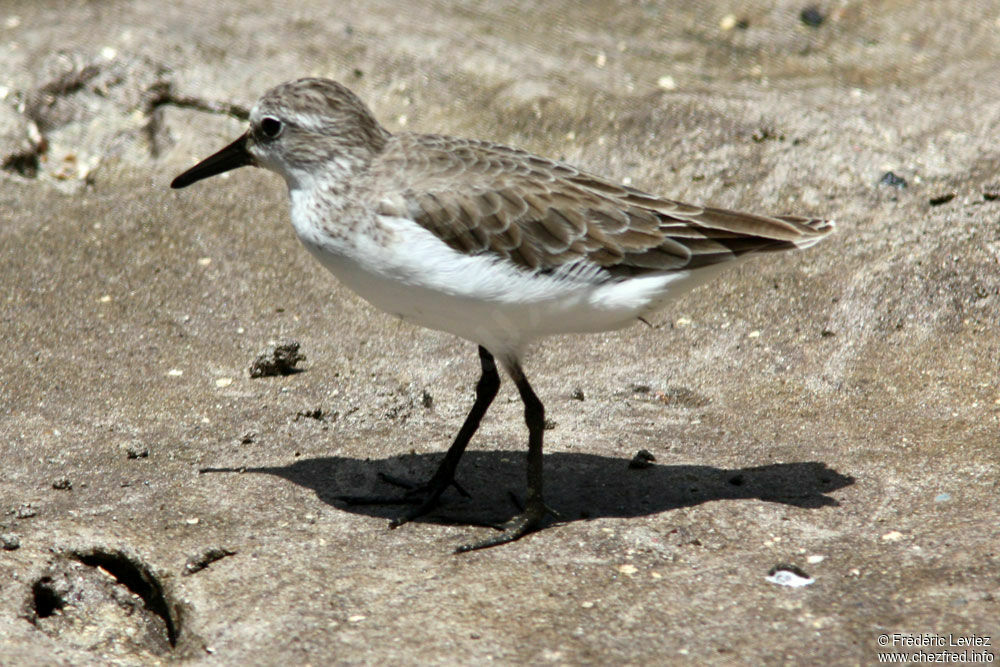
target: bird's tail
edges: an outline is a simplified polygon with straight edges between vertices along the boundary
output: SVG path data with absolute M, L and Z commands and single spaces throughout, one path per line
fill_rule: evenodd
M 833 220 L 815 219 L 806 218 L 798 216 L 774 216 L 778 219 L 792 224 L 799 228 L 801 232 L 801 237 L 790 240 L 797 248 L 802 249 L 810 247 L 824 238 L 835 230 L 836 224 Z

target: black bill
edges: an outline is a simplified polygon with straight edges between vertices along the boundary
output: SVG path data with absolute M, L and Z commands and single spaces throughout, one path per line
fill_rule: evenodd
M 241 167 L 253 165 L 254 162 L 246 147 L 249 133 L 245 133 L 234 142 L 212 155 L 206 158 L 193 167 L 176 177 L 171 183 L 170 187 L 176 189 L 183 188 L 197 181 L 228 171 Z

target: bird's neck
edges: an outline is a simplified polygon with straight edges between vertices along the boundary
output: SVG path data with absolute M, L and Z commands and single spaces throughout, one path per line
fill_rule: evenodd
M 319 179 L 307 178 L 287 179 L 289 188 L 292 222 L 298 236 L 308 247 L 322 247 L 328 252 L 349 253 L 357 234 L 362 234 L 378 222 L 373 215 L 351 197 L 353 186 L 352 179 Z

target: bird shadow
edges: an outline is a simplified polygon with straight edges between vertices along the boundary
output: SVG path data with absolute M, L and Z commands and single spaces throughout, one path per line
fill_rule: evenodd
M 815 508 L 840 505 L 828 494 L 855 483 L 853 478 L 835 471 L 822 462 L 793 462 L 732 469 L 700 465 L 654 465 L 641 469 L 629 468 L 629 460 L 592 454 L 554 452 L 544 456 L 546 502 L 567 521 L 612 517 L 637 517 L 719 500 L 756 499 L 803 508 Z M 298 460 L 286 466 L 202 469 L 202 473 L 242 472 L 272 474 L 314 491 L 321 501 L 349 512 L 391 519 L 401 513 L 401 505 L 348 504 L 340 496 L 390 496 L 402 494 L 402 490 L 380 479 L 379 472 L 421 483 L 431 476 L 442 456 L 438 454 L 410 454 L 372 461 L 340 457 L 327 457 Z M 462 497 L 452 489 L 444 494 L 442 506 L 416 521 L 444 524 L 492 525 L 507 519 L 516 511 L 512 495 L 524 494 L 524 452 L 502 451 L 468 451 L 463 458 L 456 478 L 472 497 Z

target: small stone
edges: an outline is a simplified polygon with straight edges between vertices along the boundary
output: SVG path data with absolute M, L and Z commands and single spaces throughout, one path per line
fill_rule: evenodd
M 819 28 L 826 19 L 826 15 L 814 4 L 803 9 L 800 13 L 800 19 L 804 25 L 814 28 Z
M 907 180 L 891 171 L 886 171 L 881 177 L 878 182 L 879 185 L 883 185 L 900 189 L 905 189 L 908 185 Z
M 583 389 L 580 387 L 575 387 L 571 393 L 571 397 L 573 400 L 584 401 L 585 399 L 585 395 Z
M 883 541 L 892 543 L 901 541 L 904 537 L 902 533 L 898 531 L 892 531 L 882 535 L 881 538 Z
M 802 587 L 810 585 L 816 581 L 810 576 L 799 568 L 793 565 L 783 564 L 779 564 L 770 570 L 767 577 L 765 579 L 770 582 L 779 585 L 790 587 Z
M 433 396 L 425 389 L 422 391 L 421 402 L 424 408 L 429 409 L 433 407 Z
M 353 623 L 358 623 L 362 621 L 366 620 L 366 616 L 362 614 L 356 614 L 348 617 L 348 622 Z
M 652 467 L 656 459 L 654 455 L 647 450 L 643 449 L 638 451 L 627 466 L 631 469 L 646 469 Z
M 255 431 L 246 431 L 241 438 L 241 444 L 250 444 L 254 442 L 258 435 Z
M 272 345 L 253 362 L 249 372 L 251 378 L 268 377 L 282 375 L 287 375 L 300 371 L 295 366 L 306 359 L 305 355 L 299 352 L 300 344 L 294 340 Z
M 72 484 L 68 477 L 64 476 L 56 479 L 52 484 L 52 488 L 56 490 L 72 490 Z
M 229 386 L 233 383 L 233 378 L 227 377 L 223 377 L 215 380 L 215 386 L 219 388 L 225 388 Z
M 677 84 L 675 80 L 672 76 L 668 75 L 664 75 L 659 78 L 657 82 L 657 86 L 662 90 L 671 91 L 675 90 L 677 88 Z
M 738 19 L 736 15 L 731 13 L 724 16 L 720 21 L 719 26 L 721 30 L 726 31 L 731 30 L 736 27 L 738 23 Z
M 0 546 L 3 550 L 12 551 L 21 547 L 19 536 L 13 533 L 6 533 L 4 534 L 0 534 Z
M 147 446 L 137 443 L 132 443 L 126 447 L 126 454 L 128 459 L 148 458 L 149 454 L 149 449 Z
M 31 518 L 37 516 L 38 512 L 30 503 L 22 503 L 17 509 L 15 513 L 16 518 L 23 519 Z
M 934 501 L 938 503 L 945 502 L 949 501 L 951 499 L 951 495 L 947 492 L 943 492 L 934 497 Z
M 638 569 L 634 565 L 628 564 L 623 564 L 618 567 L 618 571 L 622 574 L 628 576 L 632 576 L 638 572 Z
M 543 430 L 552 430 L 556 428 L 557 422 L 554 420 L 546 418 L 543 425 Z
M 956 193 L 952 192 L 948 192 L 934 197 L 929 200 L 929 206 L 939 206 L 947 203 L 951 201 L 956 197 Z
M 823 561 L 826 557 L 824 555 L 820 555 L 811 555 L 807 557 L 807 562 L 810 564 L 817 564 Z

